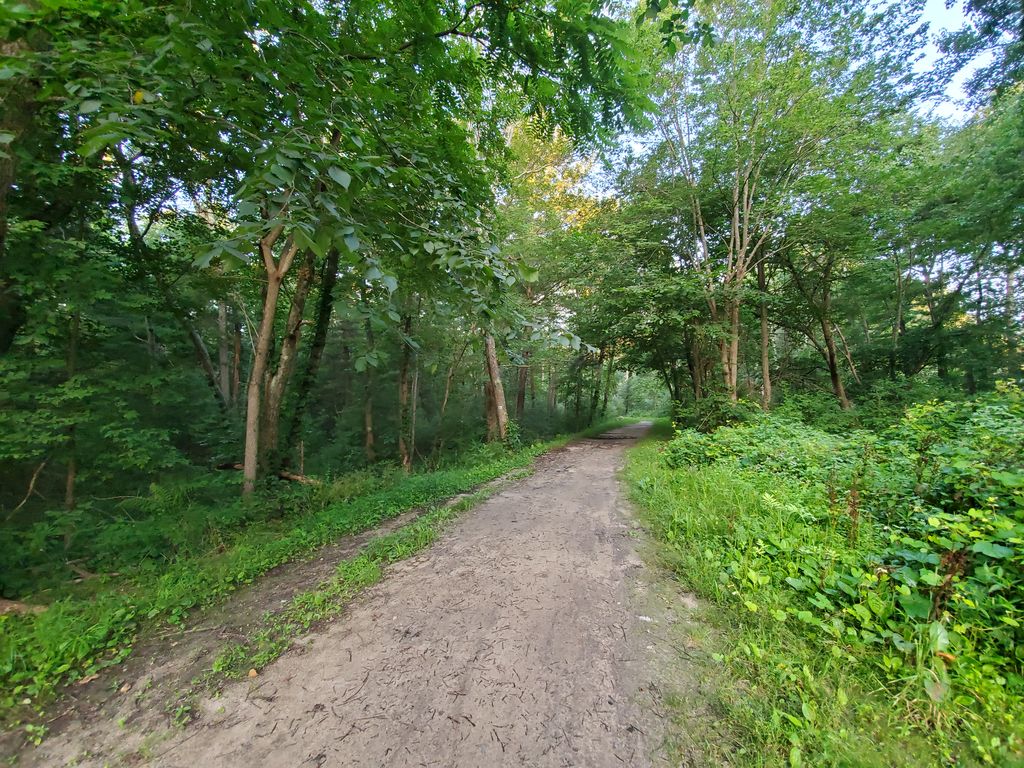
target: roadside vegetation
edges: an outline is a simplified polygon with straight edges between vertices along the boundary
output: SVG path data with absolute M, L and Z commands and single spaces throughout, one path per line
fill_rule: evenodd
M 428 506 L 527 463 L 544 442 L 618 416 L 671 413 L 680 432 L 662 458 L 650 444 L 634 457 L 633 481 L 684 578 L 731 613 L 746 638 L 721 653 L 744 684 L 733 709 L 771 758 L 807 765 L 890 759 L 904 735 L 936 760 L 997 762 L 1020 758 L 1020 435 L 1024 313 L 1024 30 L 1019 3 L 971 0 L 952 29 L 929 28 L 925 4 L 886 0 L 535 0 L 310 2 L 306 0 L 29 0 L 0 7 L 0 722 L 21 729 L 63 682 L 83 679 L 122 659 L 147 622 L 176 622 L 279 564 L 413 507 Z M 375 576 L 369 561 L 333 585 L 339 595 Z M 246 655 L 268 658 L 281 644 L 273 631 Z
M 712 650 L 734 685 L 721 692 L 723 703 L 746 751 L 742 764 L 898 766 L 1019 764 L 1024 757 L 1024 679 L 1020 675 L 1024 630 L 1024 393 L 1008 384 L 987 395 L 957 403 L 929 401 L 911 407 L 889 427 L 865 430 L 854 415 L 824 412 L 818 424 L 783 404 L 770 415 L 751 411 L 707 434 L 682 427 L 667 443 L 647 442 L 633 451 L 628 472 L 631 490 L 672 568 L 687 587 L 714 604 L 720 642 Z

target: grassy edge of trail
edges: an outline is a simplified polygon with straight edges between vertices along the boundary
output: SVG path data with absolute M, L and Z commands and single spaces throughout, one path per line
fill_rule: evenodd
M 880 698 L 870 681 L 770 615 L 752 611 L 739 596 L 722 591 L 718 582 L 717 558 L 708 547 L 721 548 L 720 521 L 736 519 L 737 506 L 755 502 L 742 479 L 720 471 L 670 469 L 662 462 L 661 449 L 672 431 L 667 419 L 658 421 L 647 438 L 628 450 L 624 474 L 629 496 L 651 538 L 655 556 L 682 586 L 704 602 L 698 618 L 707 625 L 698 641 L 713 668 L 706 671 L 717 683 L 712 702 L 729 733 L 730 744 L 716 746 L 717 757 L 734 766 L 831 766 L 847 768 L 929 768 L 940 765 L 975 765 L 971 762 L 950 762 L 943 746 L 900 717 L 899 703 Z M 689 517 L 691 535 L 685 540 L 669 539 L 669 520 L 680 513 Z M 669 703 L 671 720 L 685 727 L 687 713 L 686 702 Z M 681 657 L 679 664 L 695 663 Z
M 167 624 L 181 625 L 193 610 L 212 606 L 275 567 L 297 560 L 344 536 L 360 533 L 399 515 L 421 507 L 431 507 L 531 464 L 536 457 L 578 438 L 589 436 L 634 420 L 605 422 L 579 433 L 500 452 L 484 458 L 443 469 L 404 476 L 390 484 L 354 498 L 326 504 L 289 520 L 289 527 L 282 530 L 280 521 L 246 527 L 218 551 L 170 562 L 166 569 L 94 579 L 87 592 L 58 599 L 38 614 L 0 616 L 0 732 L 21 730 L 28 739 L 37 743 L 45 737 L 46 727 L 39 724 L 40 717 L 62 687 L 126 660 L 141 630 Z M 448 511 L 440 506 L 414 522 L 432 516 L 430 524 L 439 522 Z M 376 547 L 406 546 L 411 540 L 382 538 Z M 361 563 L 349 566 L 352 583 L 364 582 L 368 575 L 357 576 Z M 463 502 L 480 499 L 475 495 L 450 507 L 453 511 L 464 509 Z M 424 528 L 408 530 L 405 537 L 424 535 Z

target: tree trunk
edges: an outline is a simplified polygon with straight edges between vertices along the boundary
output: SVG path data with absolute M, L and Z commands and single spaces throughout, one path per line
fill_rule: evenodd
M 226 407 L 231 405 L 231 381 L 230 358 L 227 313 L 227 304 L 223 301 L 218 301 L 218 379 L 220 395 L 222 401 Z
M 698 334 L 695 329 L 688 329 L 686 333 L 687 365 L 691 380 L 692 389 L 695 402 L 699 402 L 704 398 L 705 367 Z
M 899 340 L 902 334 L 904 303 L 904 289 L 903 272 L 898 249 L 894 253 L 896 286 L 895 303 L 895 314 L 893 322 L 889 355 L 889 378 L 895 381 L 897 369 L 899 349 Z
M 276 366 L 268 381 L 263 406 L 260 446 L 261 460 L 265 467 L 276 471 L 284 465 L 279 445 L 280 416 L 286 392 L 297 362 L 306 301 L 315 278 L 315 258 L 311 251 L 307 251 L 298 272 Z
M 761 363 L 762 387 L 762 407 L 766 412 L 770 408 L 772 397 L 772 386 L 771 382 L 769 346 L 770 336 L 768 318 L 767 302 L 768 296 L 766 275 L 763 260 L 757 263 L 757 273 L 758 287 L 761 294 L 760 311 Z
M 554 413 L 557 406 L 557 385 L 558 387 L 557 373 L 553 365 L 549 368 L 548 378 L 547 405 L 549 413 Z
M 247 394 L 243 470 L 243 495 L 250 495 L 255 489 L 259 467 L 261 411 L 263 400 L 264 377 L 267 371 L 270 348 L 274 332 L 274 323 L 281 285 L 295 257 L 297 247 L 291 238 L 286 241 L 282 255 L 278 260 L 274 259 L 272 248 L 281 233 L 281 228 L 277 227 L 261 239 L 260 249 L 264 264 L 267 282 L 256 346 Z
M 624 415 L 629 417 L 631 405 L 631 397 L 632 379 L 630 370 L 628 368 L 625 372 L 625 382 L 624 405 Z
M 614 363 L 615 351 L 613 347 L 608 359 L 607 370 L 605 376 L 605 383 L 601 409 L 600 413 L 602 417 L 606 416 L 612 379 L 614 374 Z
M 729 303 L 729 313 L 730 327 L 727 372 L 727 392 L 732 402 L 738 402 L 738 368 L 739 354 L 740 316 L 740 301 L 736 299 Z
M 364 427 L 364 449 L 367 460 L 370 464 L 376 460 L 375 439 L 373 411 L 374 368 L 368 364 L 365 372 L 363 417 Z M 370 320 L 368 317 L 365 321 L 365 334 L 368 352 L 374 350 L 374 337 Z
M 496 442 L 499 438 L 499 433 L 494 394 L 494 388 L 490 381 L 486 381 L 483 385 L 486 424 L 487 426 L 487 442 Z
M 526 392 L 529 382 L 529 375 L 530 369 L 528 365 L 520 365 L 517 369 L 517 386 L 515 410 L 515 417 L 517 421 L 521 421 L 525 411 Z M 528 352 L 525 356 L 528 356 Z
M 412 464 L 412 451 L 410 427 L 411 423 L 410 404 L 410 366 L 412 354 L 412 349 L 408 341 L 412 328 L 412 314 L 407 314 L 403 319 L 403 331 L 404 337 L 399 369 L 398 384 L 398 449 L 400 461 L 403 471 L 410 473 Z
M 325 347 L 333 309 L 333 293 L 336 282 L 339 259 L 339 250 L 331 249 L 321 270 L 320 289 L 314 333 L 310 346 L 310 352 L 296 389 L 295 400 L 284 444 L 285 451 L 291 450 L 298 439 L 310 392 L 316 380 Z
M 234 326 L 234 342 L 232 372 L 231 399 L 232 404 L 236 406 L 239 400 L 242 362 L 242 339 L 241 324 L 235 319 Z
M 592 424 L 596 415 L 600 394 L 601 379 L 603 371 L 603 367 L 606 356 L 606 346 L 601 344 L 594 378 L 593 386 L 591 390 L 591 397 L 588 415 L 588 424 Z
M 1005 276 L 1005 288 L 1004 309 L 1006 329 L 1007 355 L 1007 370 L 1010 376 L 1016 377 L 1019 373 L 1018 368 L 1019 362 L 1018 347 L 1019 343 L 1017 331 L 1016 302 L 1016 270 L 1011 266 L 1007 266 Z
M 69 511 L 74 509 L 76 505 L 75 487 L 77 475 L 76 424 L 72 423 L 68 428 L 68 457 L 66 466 L 64 507 Z M 69 382 L 76 375 L 80 322 L 80 316 L 78 312 L 74 312 L 70 318 L 66 370 L 67 378 Z M 65 537 L 65 547 L 71 542 Z
M 850 402 L 847 397 L 840 374 L 838 354 L 830 320 L 830 300 L 827 290 L 823 302 L 820 322 L 826 349 L 826 359 L 833 391 L 842 409 L 846 410 L 850 408 Z
M 492 397 L 491 408 L 494 415 L 497 439 L 503 441 L 507 438 L 508 415 L 501 373 L 497 358 L 495 341 L 492 335 L 485 334 L 485 358 Z

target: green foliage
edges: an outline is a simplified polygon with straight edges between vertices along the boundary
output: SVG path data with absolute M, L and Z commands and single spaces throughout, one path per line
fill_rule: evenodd
M 1019 759 L 1024 745 L 1019 714 L 1024 697 L 1024 491 L 1020 456 L 1024 455 L 1024 394 L 1016 387 L 1003 385 L 993 394 L 963 403 L 932 402 L 910 408 L 899 423 L 879 433 L 865 431 L 836 435 L 775 414 L 709 434 L 678 431 L 657 463 L 651 455 L 635 460 L 630 473 L 637 499 L 646 507 L 656 534 L 670 546 L 680 576 L 709 598 L 733 609 L 742 629 L 723 658 L 762 692 L 767 687 L 774 729 L 757 735 L 783 760 L 792 746 L 809 765 L 845 765 L 846 745 L 867 744 L 881 727 L 916 733 L 936 761 L 952 759 L 968 764 Z M 738 717 L 755 731 L 754 718 L 766 713 L 756 705 L 734 701 Z M 899 763 L 894 752 L 878 764 Z

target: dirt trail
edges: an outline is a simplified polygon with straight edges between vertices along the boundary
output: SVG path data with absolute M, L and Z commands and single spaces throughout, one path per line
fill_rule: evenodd
M 72 723 L 24 758 L 27 765 L 63 765 L 258 766 L 645 766 L 657 762 L 660 720 L 642 703 L 651 683 L 650 619 L 635 606 L 636 576 L 641 564 L 616 476 L 626 444 L 647 429 L 640 425 L 574 444 L 538 460 L 537 471 L 465 514 L 430 550 L 389 568 L 384 580 L 368 590 L 337 619 L 299 641 L 296 647 L 253 679 L 227 684 L 219 696 L 198 702 L 199 720 L 186 727 L 139 734 L 139 727 L 152 729 L 153 717 L 122 724 L 99 718 Z

